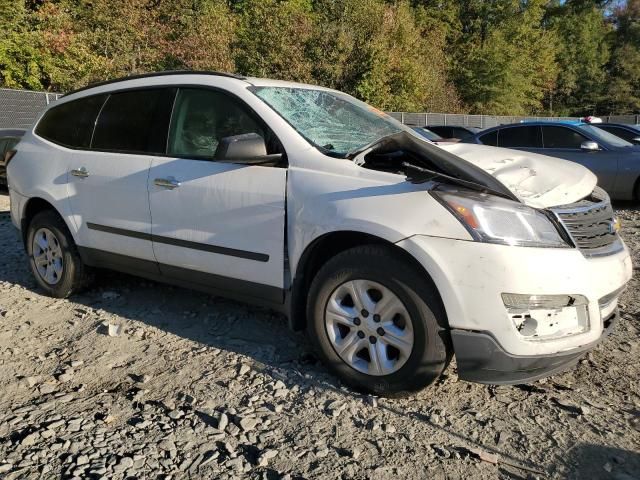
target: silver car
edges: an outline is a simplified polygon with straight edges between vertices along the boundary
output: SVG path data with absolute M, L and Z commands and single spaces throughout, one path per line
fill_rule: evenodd
M 545 122 L 541 121 L 499 126 L 482 131 L 466 141 L 470 143 L 475 143 L 528 151 L 573 161 L 587 167 L 597 175 L 599 186 L 606 190 L 613 199 L 624 200 L 640 200 L 640 147 L 633 144 L 596 126 L 577 122 Z

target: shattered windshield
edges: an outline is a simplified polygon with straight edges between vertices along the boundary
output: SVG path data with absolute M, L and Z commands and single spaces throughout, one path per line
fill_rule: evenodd
M 278 87 L 252 87 L 252 91 L 279 114 L 309 142 L 327 152 L 337 156 L 344 156 L 348 153 L 359 149 L 380 138 L 403 131 L 403 127 L 384 113 L 347 95 L 336 92 L 304 88 Z

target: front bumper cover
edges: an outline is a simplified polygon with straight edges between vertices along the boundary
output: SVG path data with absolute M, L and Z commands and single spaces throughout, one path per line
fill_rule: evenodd
M 604 327 L 601 337 L 594 342 L 580 347 L 558 353 L 532 356 L 520 356 L 507 353 L 489 333 L 452 329 L 451 333 L 457 364 L 459 378 L 468 381 L 489 384 L 513 384 L 528 383 L 564 371 L 575 365 L 584 353 L 592 349 L 610 333 L 619 319 L 619 313 L 617 309 L 603 321 Z

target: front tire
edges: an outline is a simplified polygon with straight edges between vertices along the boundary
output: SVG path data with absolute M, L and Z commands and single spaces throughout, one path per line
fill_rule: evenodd
M 446 325 L 446 317 L 434 286 L 428 278 L 390 247 L 371 245 L 350 249 L 335 256 L 322 267 L 312 282 L 307 308 L 308 334 L 324 362 L 348 384 L 359 390 L 387 396 L 401 396 L 420 390 L 434 381 L 446 367 L 451 357 L 450 341 Z
M 88 283 L 89 274 L 79 255 L 74 240 L 64 222 L 57 213 L 51 210 L 46 210 L 36 214 L 28 226 L 26 243 L 26 247 L 32 272 L 39 286 L 50 296 L 60 298 L 65 298 L 80 290 Z

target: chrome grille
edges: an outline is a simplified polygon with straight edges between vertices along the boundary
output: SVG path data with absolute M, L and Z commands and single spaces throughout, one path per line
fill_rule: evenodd
M 607 194 L 601 188 L 596 188 L 591 196 L 573 204 L 557 207 L 551 209 L 565 229 L 577 247 L 587 255 L 601 255 L 611 253 L 622 248 L 622 244 L 614 227 L 615 223 L 614 213 Z

